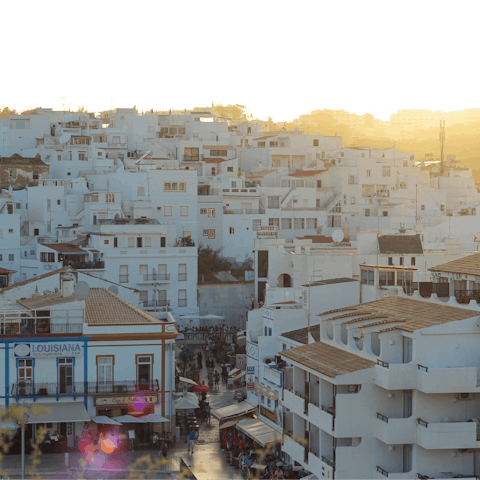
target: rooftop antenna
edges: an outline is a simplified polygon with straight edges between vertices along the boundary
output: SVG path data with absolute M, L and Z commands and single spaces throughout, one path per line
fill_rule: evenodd
M 62 111 L 66 112 L 65 108 L 66 106 L 70 106 L 70 103 L 66 103 L 65 100 L 72 97 L 66 96 L 64 97 L 60 96 L 61 104 Z
M 441 147 L 440 170 L 440 175 L 443 176 L 444 174 L 444 151 L 445 131 L 445 120 L 442 118 L 440 121 L 440 131 L 439 138 Z

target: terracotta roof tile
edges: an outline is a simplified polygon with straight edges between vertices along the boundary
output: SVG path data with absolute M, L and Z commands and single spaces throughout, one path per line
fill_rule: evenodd
M 314 176 L 318 174 L 320 174 L 326 171 L 327 170 L 302 170 L 292 174 L 291 176 L 295 177 L 299 177 Z
M 25 285 L 36 282 L 37 281 L 57 274 L 64 271 L 72 271 L 74 270 L 70 267 L 66 266 L 61 268 L 33 278 L 0 289 L 0 292 L 2 292 Z
M 17 303 L 29 309 L 34 310 L 38 309 L 52 306 L 60 304 L 70 303 L 79 300 L 74 294 L 70 297 L 63 297 L 61 292 L 56 293 L 49 294 L 43 295 L 39 295 L 28 298 L 17 300 Z
M 455 260 L 439 265 L 430 268 L 429 271 L 456 273 L 474 275 L 480 275 L 480 252 L 475 254 L 471 255 Z
M 287 359 L 308 367 L 329 377 L 335 378 L 336 376 L 374 367 L 376 363 L 360 357 L 354 354 L 322 342 L 317 342 L 306 345 L 304 345 L 280 352 L 281 356 Z
M 288 332 L 282 333 L 281 336 L 300 343 L 307 344 L 308 342 L 308 327 Z M 320 325 L 314 325 L 310 327 L 310 332 L 312 336 L 315 341 L 320 341 Z
M 419 255 L 423 254 L 423 249 L 420 235 L 407 235 L 397 234 L 395 235 L 383 235 L 378 237 L 379 252 L 384 255 L 389 254 L 410 255 L 419 254 Z
M 89 253 L 85 250 L 77 246 L 69 244 L 63 243 L 53 243 L 49 244 L 41 244 L 42 246 L 53 249 L 53 250 L 64 253 L 70 253 L 68 252 L 77 253 L 83 253 L 87 254 Z
M 85 314 L 85 323 L 92 325 L 98 325 L 103 324 L 107 325 L 139 323 L 140 324 L 158 324 L 167 323 L 163 320 L 158 319 L 126 301 L 104 288 L 91 288 L 90 293 L 85 300 L 86 305 Z

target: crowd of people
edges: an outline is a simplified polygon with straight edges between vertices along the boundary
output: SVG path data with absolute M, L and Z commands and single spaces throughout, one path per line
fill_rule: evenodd
M 171 433 L 167 432 L 159 435 L 157 432 L 154 432 L 152 438 L 153 448 L 161 451 L 163 455 L 163 458 L 168 458 L 168 450 L 172 447 L 174 443 L 174 439 Z

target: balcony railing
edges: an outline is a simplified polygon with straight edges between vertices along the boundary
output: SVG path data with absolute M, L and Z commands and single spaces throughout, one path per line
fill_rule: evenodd
M 23 336 L 43 334 L 81 334 L 83 331 L 83 323 L 52 323 L 49 317 L 41 317 L 34 319 L 35 318 L 20 319 L 14 320 L 4 319 L 0 320 L 0 335 L 18 335 Z
M 334 408 L 330 407 L 327 407 L 323 405 L 321 406 L 321 410 L 326 412 L 334 416 L 335 415 L 335 411 Z
M 182 332 L 185 340 L 205 340 L 213 336 L 215 337 L 218 336 L 226 341 L 236 339 L 237 335 L 236 331 L 232 332 L 216 332 L 212 333 L 208 332 Z
M 389 363 L 382 361 L 378 359 L 377 360 L 377 364 L 385 368 L 389 368 Z
M 480 290 L 456 290 L 454 292 L 454 296 L 458 299 L 463 299 L 461 300 L 469 299 L 467 300 L 473 299 L 479 301 L 480 299 Z
M 169 281 L 170 279 L 170 274 L 144 274 L 140 276 L 142 276 L 143 277 L 143 281 Z
M 435 294 L 440 297 L 448 297 L 449 295 L 449 283 L 432 283 L 432 294 Z
M 82 270 L 85 269 L 104 269 L 105 267 L 105 263 L 100 261 L 94 262 L 81 262 L 63 261 L 63 266 L 70 266 L 76 269 Z
M 187 273 L 179 273 L 178 276 L 178 281 L 186 281 L 187 279 Z
M 377 467 L 376 466 L 377 470 L 377 471 L 383 475 L 388 478 L 388 472 L 382 468 L 378 466 Z
M 69 384 L 60 382 L 58 383 L 30 383 L 26 381 L 20 381 L 12 385 L 11 392 L 11 396 L 45 396 L 68 395 L 79 395 L 96 394 L 119 393 L 148 392 L 158 392 L 160 388 L 159 380 L 153 380 L 149 382 L 122 381 L 108 382 L 72 382 Z
M 387 423 L 388 423 L 389 418 L 379 413 L 378 414 L 377 412 L 376 417 L 379 419 Z
M 128 280 L 129 276 L 127 275 L 119 275 L 119 283 L 128 283 Z
M 170 300 L 154 300 L 152 301 L 144 301 L 143 303 L 143 307 L 145 308 L 162 307 L 166 307 L 170 306 Z

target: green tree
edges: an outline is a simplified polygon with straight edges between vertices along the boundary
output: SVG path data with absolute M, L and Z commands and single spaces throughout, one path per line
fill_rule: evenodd
M 232 264 L 222 255 L 223 248 L 219 248 L 215 250 L 209 246 L 205 246 L 200 244 L 198 248 L 198 273 L 199 277 L 202 275 L 208 275 L 231 269 Z

